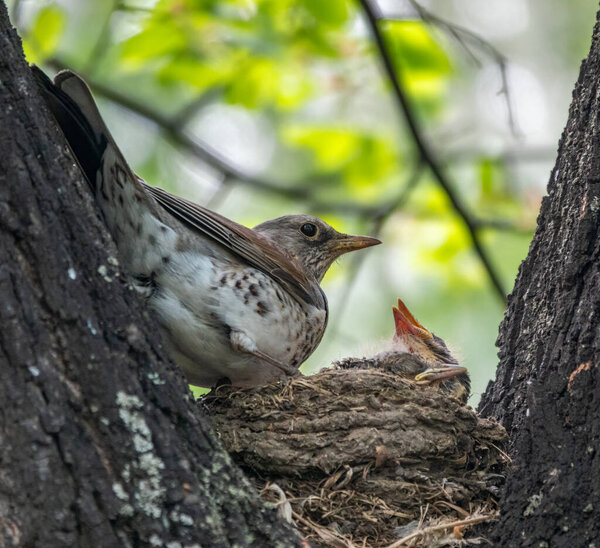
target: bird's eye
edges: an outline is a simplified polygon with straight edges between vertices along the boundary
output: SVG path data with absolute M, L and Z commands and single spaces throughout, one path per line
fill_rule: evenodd
M 312 223 L 306 223 L 301 226 L 300 230 L 302 234 L 310 238 L 314 237 L 317 233 L 318 229 L 316 225 Z

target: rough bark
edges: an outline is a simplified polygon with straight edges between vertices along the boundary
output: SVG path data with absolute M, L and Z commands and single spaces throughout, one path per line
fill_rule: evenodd
M 590 54 L 583 63 L 574 94 L 567 125 L 560 142 L 558 156 L 538 220 L 538 227 L 527 258 L 522 264 L 498 338 L 500 361 L 496 379 L 484 395 L 480 408 L 484 415 L 498 418 L 508 430 L 514 465 L 501 505 L 501 517 L 493 533 L 494 542 L 502 546 L 591 546 L 600 539 L 600 522 L 597 518 L 600 507 L 600 389 L 600 142 L 600 24 L 596 24 Z
M 273 511 L 266 509 L 246 479 L 225 453 L 206 418 L 200 416 L 182 377 L 166 357 L 151 321 L 119 269 L 116 250 L 95 210 L 80 173 L 37 94 L 16 33 L 10 25 L 4 4 L 0 4 L 0 263 L 0 546 L 142 546 L 300 546 L 299 538 Z

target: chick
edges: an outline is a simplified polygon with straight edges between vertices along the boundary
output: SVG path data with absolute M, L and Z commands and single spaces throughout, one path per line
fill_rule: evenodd
M 466 403 L 470 393 L 470 380 L 466 368 L 459 365 L 442 339 L 433 334 L 421 325 L 409 311 L 403 302 L 399 298 L 397 308 L 393 306 L 393 313 L 395 325 L 395 333 L 388 349 L 368 358 L 347 358 L 335 364 L 337 368 L 350 369 L 379 368 L 413 380 L 420 385 L 430 385 Z
M 391 348 L 388 352 L 392 355 L 398 354 L 398 363 L 406 374 L 415 375 L 413 380 L 422 385 L 433 385 L 464 402 L 468 399 L 470 392 L 470 379 L 466 368 L 459 365 L 442 339 L 429 331 L 418 322 L 410 312 L 402 300 L 398 299 L 398 306 L 393 308 L 395 331 Z M 414 358 L 408 360 L 406 354 Z

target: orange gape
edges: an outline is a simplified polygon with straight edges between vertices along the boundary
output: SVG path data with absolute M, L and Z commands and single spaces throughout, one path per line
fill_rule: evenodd
M 396 330 L 396 336 L 408 333 L 418 336 L 421 338 L 432 338 L 432 334 L 416 320 L 401 299 L 398 299 L 398 307 L 393 307 L 393 312 Z

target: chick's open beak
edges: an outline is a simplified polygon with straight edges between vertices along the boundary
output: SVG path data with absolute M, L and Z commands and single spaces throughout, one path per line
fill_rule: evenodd
M 401 299 L 398 299 L 398 307 L 393 307 L 393 312 L 397 337 L 398 336 L 409 334 L 416 336 L 422 339 L 430 339 L 433 337 L 430 331 L 425 328 L 415 319 Z
M 341 234 L 333 241 L 333 251 L 340 255 L 349 252 L 381 244 L 382 242 L 375 238 L 364 236 L 358 236 Z

